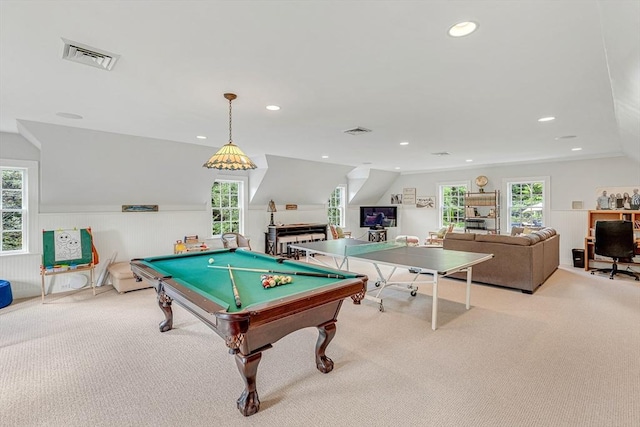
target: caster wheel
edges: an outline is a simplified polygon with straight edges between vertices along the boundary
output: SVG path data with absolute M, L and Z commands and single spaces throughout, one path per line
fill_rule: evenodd
M 382 304 L 379 305 L 379 310 L 380 312 L 384 312 L 384 308 Z
M 414 297 L 417 295 L 417 291 L 413 290 L 414 291 L 411 291 L 410 295 Z
M 377 281 L 376 283 L 375 281 L 375 287 L 380 287 L 381 283 L 382 282 Z

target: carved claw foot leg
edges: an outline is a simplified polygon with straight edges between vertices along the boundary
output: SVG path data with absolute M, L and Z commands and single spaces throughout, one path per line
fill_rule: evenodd
M 165 332 L 171 330 L 172 326 L 173 316 L 171 304 L 172 304 L 172 299 L 163 292 L 165 291 L 158 292 L 158 304 L 165 316 L 165 320 L 159 323 L 159 327 L 161 332 Z
M 258 412 L 260 403 L 256 387 L 256 378 L 258 366 L 261 359 L 262 353 L 260 352 L 246 356 L 236 353 L 236 364 L 245 384 L 245 389 L 237 400 L 237 409 L 245 416 L 249 416 Z
M 316 365 L 318 370 L 324 373 L 332 372 L 334 365 L 332 360 L 325 355 L 325 350 L 335 335 L 336 331 L 336 327 L 335 322 L 332 322 L 318 327 L 319 335 L 316 345 Z

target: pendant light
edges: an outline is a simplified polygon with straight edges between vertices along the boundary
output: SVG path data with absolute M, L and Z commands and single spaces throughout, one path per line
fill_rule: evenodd
M 242 150 L 232 142 L 232 109 L 231 102 L 238 97 L 232 93 L 225 93 L 224 96 L 229 102 L 229 142 L 222 147 L 203 165 L 204 167 L 223 170 L 241 170 L 254 169 L 258 167 L 246 156 Z

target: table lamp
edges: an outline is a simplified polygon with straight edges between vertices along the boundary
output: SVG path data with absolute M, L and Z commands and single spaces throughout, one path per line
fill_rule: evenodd
M 274 217 L 273 213 L 277 211 L 275 203 L 273 200 L 269 200 L 271 201 L 268 204 L 267 213 L 268 211 L 271 215 L 270 216 L 270 224 L 268 224 L 272 226 L 275 225 L 274 222 Z

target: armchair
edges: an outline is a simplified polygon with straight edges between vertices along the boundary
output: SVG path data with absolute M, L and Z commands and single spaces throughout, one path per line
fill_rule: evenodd
M 330 225 L 330 229 L 333 239 L 347 238 L 351 238 L 351 232 L 349 231 L 345 231 L 340 227 L 332 225 Z
M 221 238 L 224 248 L 246 248 L 251 251 L 250 243 L 250 239 L 245 237 L 241 234 L 233 232 L 227 232 L 222 235 Z
M 433 231 L 429 232 L 429 236 L 427 239 L 427 244 L 435 244 L 442 245 L 445 235 L 453 230 L 455 224 L 449 224 L 449 227 L 444 227 L 437 231 Z

